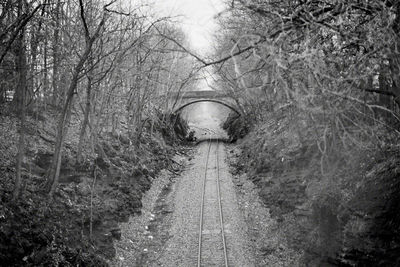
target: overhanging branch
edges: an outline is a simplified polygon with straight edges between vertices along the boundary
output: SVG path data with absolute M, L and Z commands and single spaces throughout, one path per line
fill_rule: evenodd
M 202 58 L 191 51 L 179 42 L 173 38 L 164 34 L 156 27 L 155 27 L 160 35 L 161 36 L 166 39 L 169 40 L 174 43 L 180 48 L 182 49 L 182 52 L 184 52 L 195 58 L 197 60 L 203 64 L 201 67 L 202 68 L 213 65 L 216 65 L 224 62 L 234 57 L 242 54 L 254 48 L 259 44 L 265 41 L 265 39 L 261 39 L 257 42 L 252 45 L 247 47 L 243 49 L 240 49 L 236 52 L 222 58 L 212 61 L 207 61 L 203 59 Z

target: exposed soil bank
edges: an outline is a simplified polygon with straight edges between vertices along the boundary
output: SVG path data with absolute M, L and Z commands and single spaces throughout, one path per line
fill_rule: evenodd
M 271 114 L 270 119 L 255 127 L 244 139 L 238 142 L 240 150 L 232 152 L 238 157 L 233 163 L 237 175 L 247 176 L 256 186 L 256 190 L 264 205 L 269 209 L 275 230 L 271 232 L 283 247 L 287 246 L 293 251 L 294 259 L 301 255 L 297 264 L 304 266 L 398 266 L 400 262 L 400 237 L 399 232 L 400 218 L 398 214 L 400 189 L 400 148 L 396 145 L 388 145 L 378 148 L 348 146 L 347 151 L 339 145 L 330 145 L 339 142 L 329 135 L 325 140 L 329 145 L 325 153 L 321 153 L 321 143 L 325 141 L 316 139 L 313 128 L 308 126 L 309 121 L 306 115 L 281 112 L 277 114 Z M 267 266 L 271 256 L 279 248 L 267 245 L 264 260 Z
M 117 266 L 121 267 L 126 266 L 148 266 L 153 264 L 159 258 L 163 251 L 165 244 L 171 236 L 169 231 L 171 226 L 174 207 L 174 200 L 176 193 L 176 188 L 180 178 L 181 171 L 162 171 L 152 185 L 150 189 L 145 194 L 143 198 L 143 204 L 140 215 L 130 217 L 129 221 L 120 225 L 122 230 L 121 240 L 116 243 L 117 254 L 115 259 L 111 262 L 111 266 Z M 187 149 L 184 153 L 175 156 L 174 160 L 180 165 L 182 170 L 192 161 L 191 150 Z
M 266 266 L 270 267 L 287 266 L 298 266 L 301 254 L 298 250 L 292 249 L 285 236 L 278 220 L 271 215 L 269 206 L 265 204 L 260 194 L 260 188 L 254 184 L 252 180 L 244 172 L 238 172 L 236 168 L 242 152 L 236 144 L 232 144 L 227 147 L 228 164 L 231 166 L 230 170 L 232 173 L 232 180 L 235 185 L 236 194 L 238 199 L 238 205 L 247 225 L 249 240 L 249 245 L 254 254 L 255 260 L 255 266 Z
M 80 127 L 71 127 L 66 142 L 61 170 L 60 185 L 53 199 L 49 199 L 43 188 L 46 181 L 45 177 L 52 155 L 55 135 L 53 110 L 28 115 L 27 151 L 23 166 L 23 193 L 17 204 L 9 202 L 14 183 L 15 172 L 14 161 L 16 152 L 17 120 L 13 114 L 0 114 L 0 160 L 1 164 L 0 195 L 0 266 L 106 266 L 108 261 L 115 256 L 113 241 L 120 238 L 121 232 L 118 222 L 127 221 L 129 217 L 140 213 L 142 205 L 141 199 L 144 192 L 148 190 L 161 170 L 166 169 L 176 172 L 182 167 L 171 158 L 179 151 L 179 146 L 171 146 L 178 140 L 177 136 L 184 136 L 187 126 L 179 124 L 179 118 L 172 118 L 174 123 L 159 123 L 144 129 L 138 146 L 124 131 L 118 134 L 104 133 L 100 135 L 96 146 L 91 147 L 91 141 L 85 145 L 84 154 L 86 161 L 82 164 L 75 164 L 76 150 Z M 73 116 L 71 124 L 79 124 Z M 172 129 L 177 128 L 178 135 Z M 96 153 L 90 153 L 92 148 Z M 162 134 L 168 132 L 168 136 Z
M 235 142 L 239 139 L 243 138 L 248 134 L 251 129 L 252 124 L 251 121 L 243 116 L 240 116 L 235 113 L 231 112 L 228 117 L 223 124 L 222 127 L 227 133 L 231 142 Z

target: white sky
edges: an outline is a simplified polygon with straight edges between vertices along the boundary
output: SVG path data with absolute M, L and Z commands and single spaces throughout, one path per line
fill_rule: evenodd
M 223 0 L 155 0 L 156 7 L 161 16 L 180 16 L 175 19 L 179 21 L 182 28 L 187 35 L 191 44 L 191 47 L 199 54 L 204 55 L 208 52 L 210 52 L 213 47 L 213 33 L 219 29 L 214 18 L 216 15 L 224 9 Z

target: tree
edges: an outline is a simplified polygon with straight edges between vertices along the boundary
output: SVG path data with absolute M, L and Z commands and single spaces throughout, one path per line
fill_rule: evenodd
M 26 102 L 27 80 L 27 68 L 28 68 L 26 60 L 25 43 L 24 37 L 25 35 L 25 31 L 23 27 L 19 32 L 16 43 L 17 61 L 18 83 L 14 100 L 16 104 L 19 115 L 19 130 L 18 149 L 18 153 L 16 159 L 16 174 L 15 183 L 12 200 L 16 201 L 19 195 L 21 184 L 22 176 L 21 172 L 22 164 L 25 152 L 25 118 Z M 18 5 L 18 17 L 23 13 L 23 0 L 19 0 Z
M 281 150 L 295 145 L 308 153 L 293 151 L 281 157 L 282 161 L 290 158 L 290 165 L 303 164 L 304 157 L 311 161 L 304 168 L 315 173 L 300 181 L 307 185 L 306 199 L 301 206 L 310 206 L 310 212 L 320 217 L 317 221 L 309 216 L 303 242 L 312 259 L 320 257 L 331 262 L 348 265 L 371 265 L 371 257 L 378 256 L 376 262 L 383 262 L 391 256 L 391 250 L 398 242 L 399 238 L 393 225 L 397 225 L 397 215 L 386 214 L 367 217 L 380 200 L 374 198 L 361 209 L 351 201 L 360 199 L 360 191 L 388 187 L 378 192 L 385 198 L 382 203 L 396 202 L 398 190 L 386 182 L 380 173 L 367 178 L 365 173 L 345 173 L 363 164 L 375 164 L 374 160 L 366 160 L 364 154 L 390 161 L 397 161 L 398 155 L 389 155 L 388 151 L 397 150 L 400 135 L 399 126 L 400 114 L 398 97 L 399 67 L 398 35 L 400 16 L 398 1 L 301 1 L 295 0 L 273 1 L 258 1 L 236 0 L 220 19 L 221 28 L 215 60 L 219 80 L 218 87 L 227 90 L 243 106 L 245 113 L 253 118 L 254 134 L 263 145 L 272 140 L 292 143 Z M 274 148 L 264 145 L 254 152 L 254 156 L 268 159 L 268 164 L 260 165 L 269 169 L 282 168 L 274 160 L 281 160 L 278 156 L 268 151 Z M 367 227 L 359 232 L 350 229 L 355 219 L 345 218 L 344 214 L 355 217 L 364 223 L 374 225 L 378 230 Z M 279 170 L 270 179 L 284 187 L 284 176 Z M 327 231 L 334 224 L 325 219 L 329 213 L 340 222 L 334 223 L 338 233 Z M 295 172 L 304 169 L 285 165 L 282 171 Z M 323 263 L 305 263 L 305 265 L 327 265 Z M 396 255 L 387 262 L 399 260 Z M 397 207 L 388 209 L 392 213 Z M 383 220 L 387 225 L 381 228 Z
M 59 174 L 60 176 L 61 159 L 64 140 L 68 130 L 68 125 L 71 114 L 70 114 L 74 96 L 78 83 L 80 73 L 91 52 L 93 44 L 99 37 L 107 18 L 107 14 L 106 7 L 110 5 L 111 3 L 104 6 L 104 10 L 101 19 L 92 35 L 90 32 L 86 21 L 84 4 L 83 4 L 82 0 L 79 1 L 81 20 L 84 28 L 86 44 L 84 51 L 79 57 L 79 59 L 73 70 L 71 81 L 66 93 L 66 98 L 58 123 L 55 150 L 51 165 L 49 170 L 48 185 L 49 194 L 51 197 L 54 193 L 58 184 Z
M 98 138 L 102 133 L 126 131 L 130 133 L 131 143 L 138 147 L 141 141 L 142 133 L 146 123 L 158 121 L 159 113 L 168 113 L 170 108 L 164 99 L 165 95 L 175 91 L 183 91 L 194 83 L 193 61 L 186 54 L 179 50 L 177 45 L 159 32 L 175 35 L 184 40 L 184 36 L 167 18 L 153 19 L 146 12 L 152 9 L 141 3 L 133 4 L 128 13 L 114 1 L 106 3 L 100 0 L 63 2 L 59 0 L 48 1 L 7 0 L 0 3 L 0 84 L 1 88 L 0 103 L 5 106 L 10 100 L 18 107 L 17 112 L 20 119 L 19 151 L 16 164 L 17 168 L 15 195 L 20 191 L 21 177 L 21 169 L 24 151 L 24 119 L 31 119 L 29 115 L 25 118 L 25 109 L 29 108 L 31 115 L 51 111 L 58 114 L 55 138 L 54 154 L 46 176 L 47 180 L 46 188 L 51 196 L 57 188 L 65 139 L 67 135 L 70 121 L 80 121 L 79 139 L 76 151 L 76 162 L 81 163 L 86 159 L 96 157 L 96 152 L 102 153 Z M 52 107 L 46 111 L 49 103 Z

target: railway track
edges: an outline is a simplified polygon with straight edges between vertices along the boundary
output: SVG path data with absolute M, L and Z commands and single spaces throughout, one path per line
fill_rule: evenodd
M 221 200 L 219 169 L 219 140 L 209 140 L 208 150 L 206 158 L 201 200 L 199 226 L 198 249 L 198 253 L 197 266 L 228 266 L 228 258 L 225 234 L 223 212 Z

